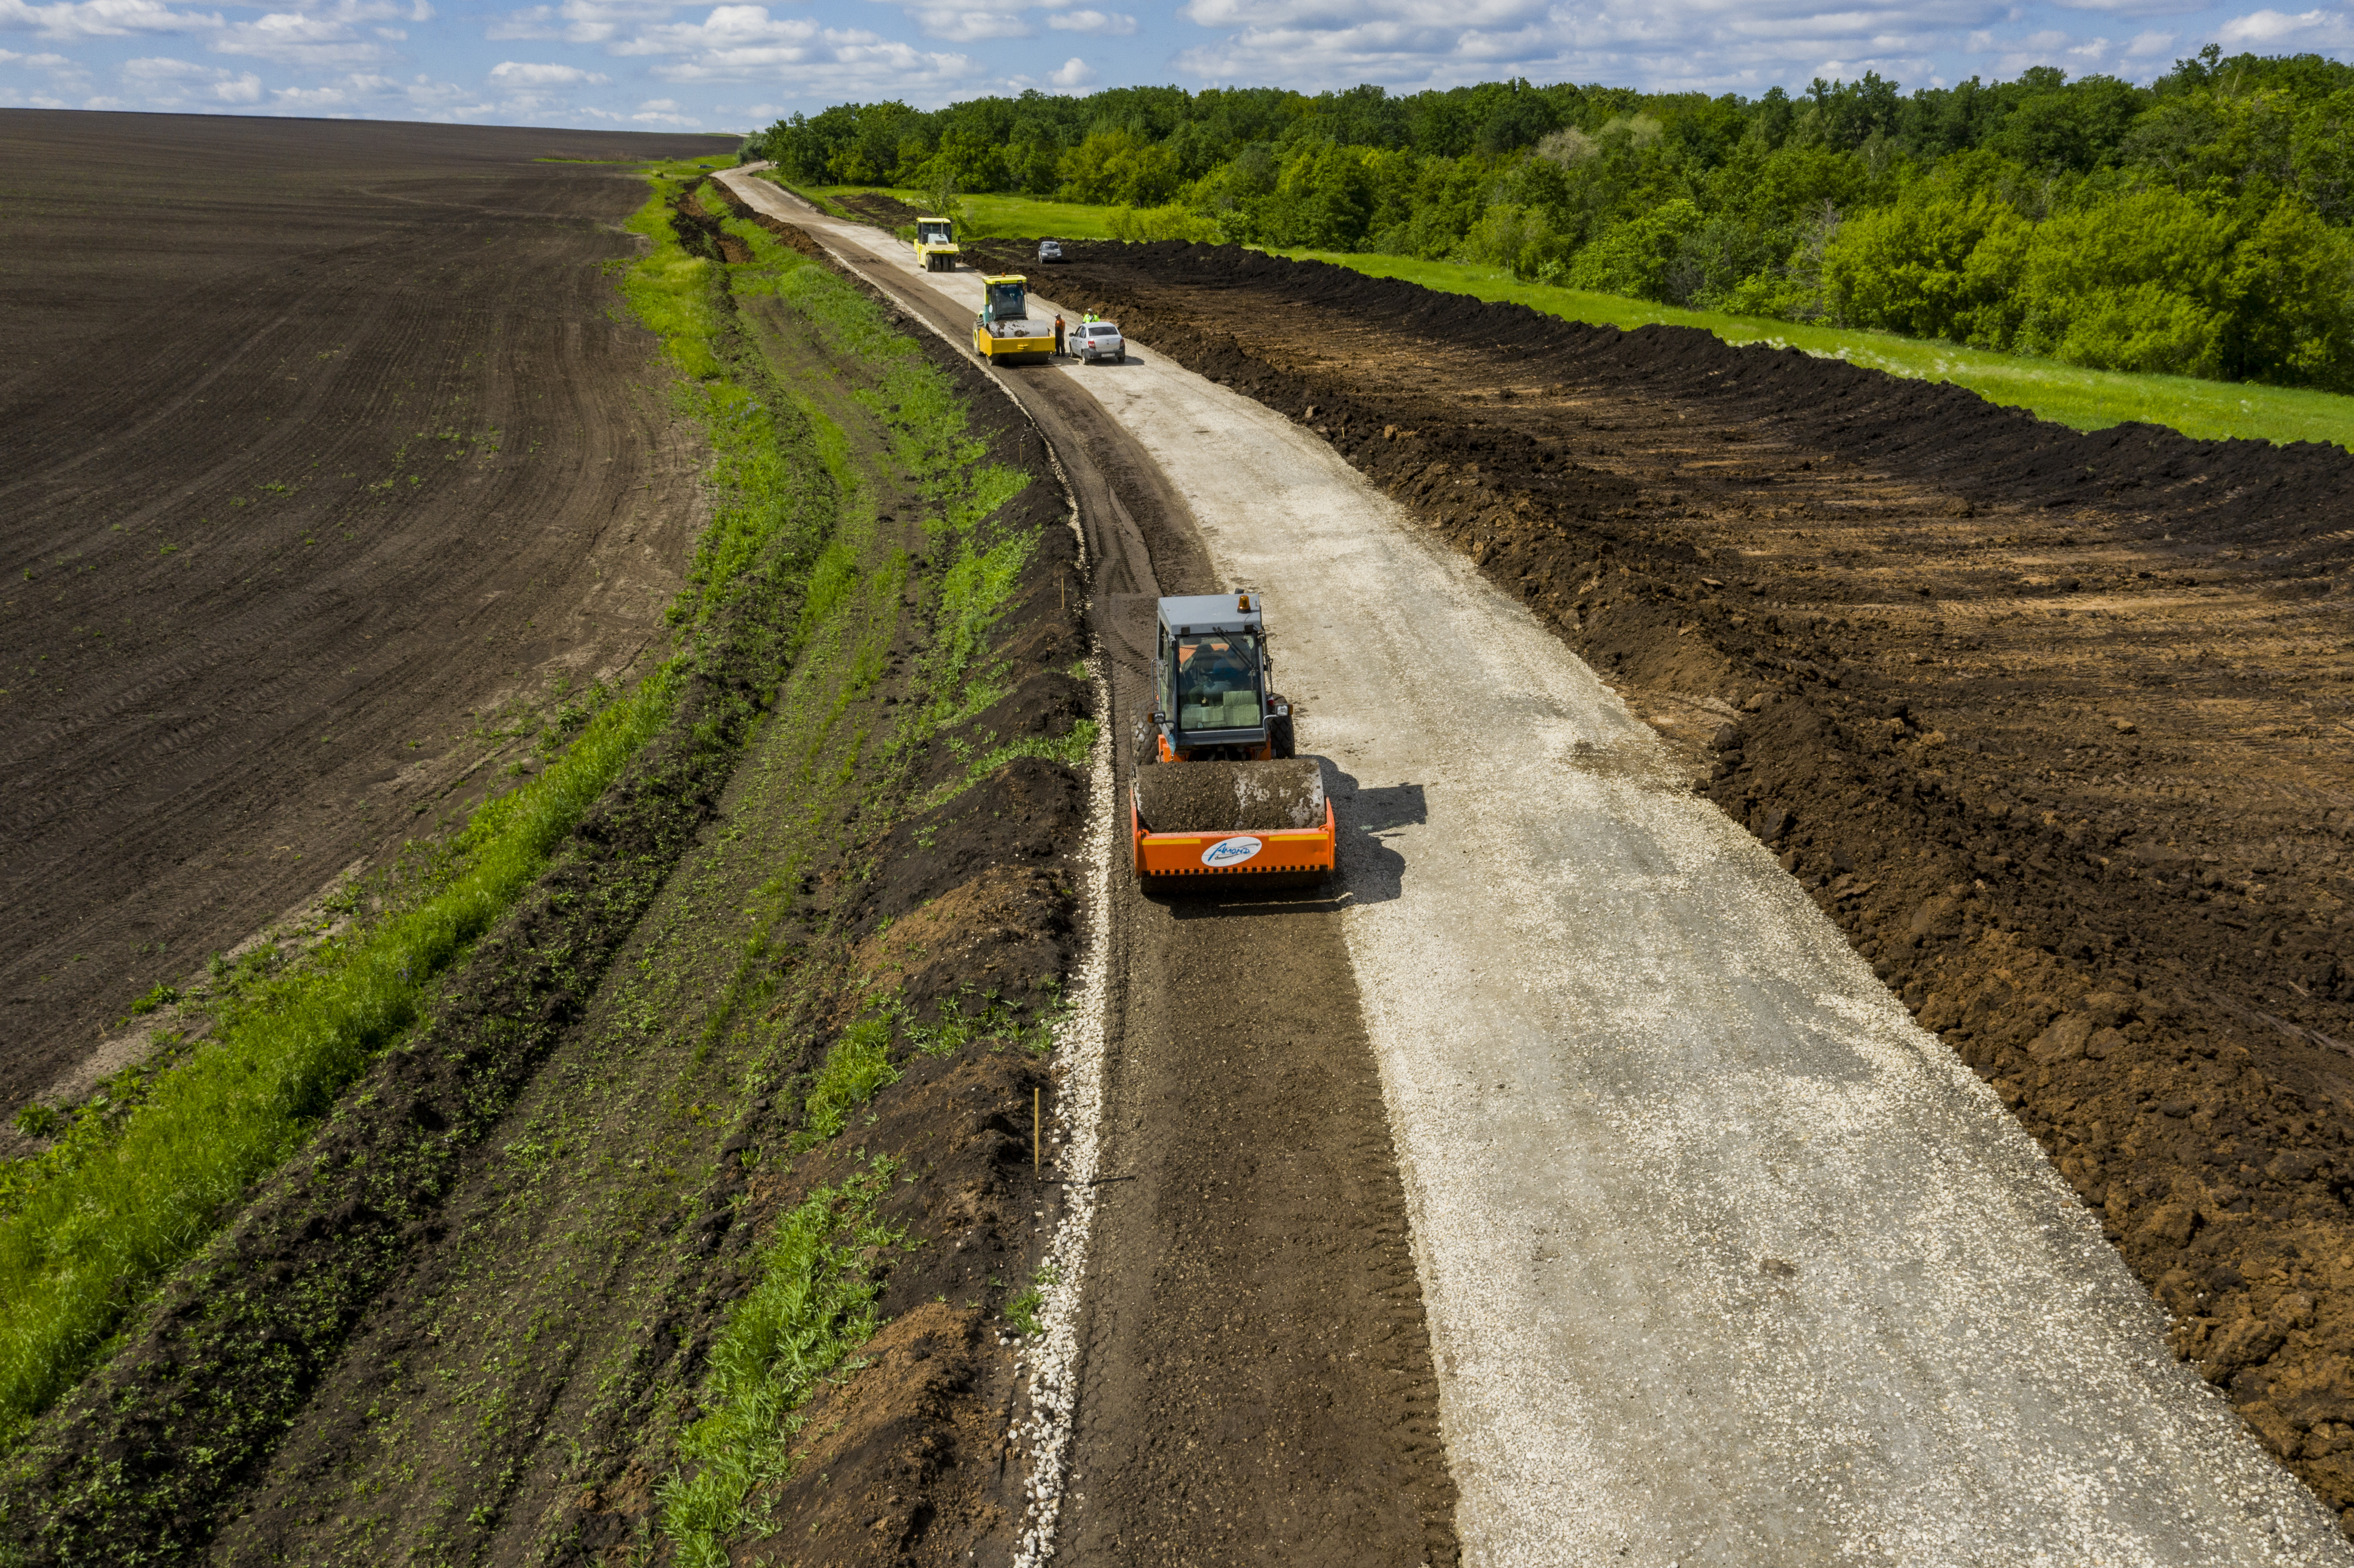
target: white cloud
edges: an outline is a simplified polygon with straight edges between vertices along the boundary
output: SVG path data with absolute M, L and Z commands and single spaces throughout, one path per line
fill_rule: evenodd
M 1130 15 L 1088 10 L 1050 14 L 1047 17 L 1048 26 L 1053 29 L 1107 37 L 1127 37 L 1135 34 L 1138 25 L 1136 17 Z
M 78 71 L 81 69 L 69 57 L 54 53 L 26 55 L 0 48 L 0 64 L 18 65 L 55 72 L 64 70 Z
M 286 12 L 269 13 L 253 21 L 234 24 L 215 38 L 210 47 L 217 52 L 258 58 L 279 65 L 313 70 L 346 69 L 391 59 L 394 52 L 381 42 L 364 39 L 349 23 L 336 18 Z
M 504 61 L 491 69 L 488 77 L 497 86 L 518 89 L 561 85 L 603 84 L 610 80 L 609 77 L 564 64 Z
M 1097 73 L 1078 57 L 1071 57 L 1065 64 L 1051 74 L 1049 79 L 1055 86 L 1067 90 L 1074 90 L 1092 85 L 1097 79 Z
M 160 0 L 59 0 L 54 4 L 32 5 L 24 0 L 0 0 L 0 29 L 33 31 L 45 37 L 61 40 L 141 34 L 178 33 L 220 28 L 225 25 L 220 15 L 175 11 Z
M 880 96 L 935 103 L 985 79 L 979 64 L 966 54 L 927 51 L 864 29 L 830 28 L 808 18 L 775 16 L 762 5 L 724 5 L 712 8 L 702 20 L 642 27 L 631 37 L 609 46 L 614 55 L 661 58 L 652 73 L 663 80 L 681 82 L 753 80 L 821 104 Z
M 577 44 L 610 43 L 631 27 L 666 22 L 676 7 L 666 0 L 564 0 L 557 5 L 540 5 L 504 14 L 490 25 L 485 36 L 494 41 L 531 38 L 558 38 Z
M 269 96 L 279 111 L 337 117 L 389 117 L 395 115 L 440 122 L 479 120 L 497 108 L 468 88 L 419 74 L 405 80 L 376 72 L 350 72 L 324 85 L 272 89 Z
M 951 5 L 910 9 L 907 13 L 926 36 L 949 42 L 966 43 L 992 39 L 1033 37 L 1034 29 L 1018 14 Z
M 434 12 L 423 0 L 334 0 L 331 5 L 309 5 L 298 0 L 292 8 L 271 10 L 254 19 L 238 21 L 222 29 L 208 45 L 215 52 L 259 58 L 281 66 L 311 71 L 345 71 L 393 60 L 398 55 L 387 44 L 406 38 L 406 30 L 386 24 L 430 21 Z
M 2184 15 L 2206 9 L 2209 0 L 2054 0 L 2055 4 L 2069 9 L 2096 12 L 2135 17 Z
M 2354 24 L 2346 14 L 2317 10 L 2293 15 L 2264 9 L 2227 21 L 2215 32 L 2216 40 L 2227 48 L 2277 48 L 2290 42 L 2305 48 L 2348 47 L 2354 44 Z
M 170 57 L 140 57 L 122 62 L 119 69 L 122 80 L 133 90 L 136 107 L 149 111 L 199 111 L 260 103 L 264 93 L 260 77 L 252 71 L 239 72 Z

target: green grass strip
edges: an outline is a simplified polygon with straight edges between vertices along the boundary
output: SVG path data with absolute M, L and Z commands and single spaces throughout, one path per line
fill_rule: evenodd
M 881 1288 L 869 1278 L 859 1255 L 899 1243 L 905 1232 L 875 1222 L 872 1210 L 896 1173 L 893 1162 L 878 1159 L 837 1187 L 820 1189 L 783 1218 L 758 1254 L 759 1281 L 735 1307 L 711 1351 L 709 1373 L 699 1400 L 705 1413 L 681 1436 L 681 1457 L 697 1467 L 691 1480 L 675 1472 L 660 1488 L 664 1529 L 677 1545 L 675 1562 L 686 1568 L 724 1568 L 730 1559 L 725 1544 L 758 1528 L 755 1492 L 790 1475 L 793 1442 L 803 1424 L 797 1413 L 820 1383 L 880 1327 L 874 1302 Z
M 676 681 L 667 671 L 603 712 L 543 776 L 480 809 L 459 839 L 464 867 L 448 886 L 416 908 L 389 918 L 313 968 L 269 985 L 183 1065 L 163 1076 L 115 1138 L 27 1194 L 0 1230 L 0 1439 L 11 1439 L 83 1372 L 133 1297 L 204 1244 L 252 1181 L 283 1162 L 369 1059 L 413 1022 L 429 982 L 488 928 L 541 873 L 557 845 L 670 714 Z
M 1649 324 L 1684 325 L 1706 330 L 1728 344 L 1765 343 L 1913 378 L 1953 382 L 1999 405 L 2021 408 L 2041 418 L 2087 432 L 2137 420 L 2172 428 L 2195 438 L 2321 441 L 2354 450 L 2354 395 L 2096 370 L 1884 333 L 1702 312 L 1521 281 L 1493 268 L 1386 255 L 1281 250 L 1271 253 L 1331 262 L 1375 277 L 1401 279 L 1436 291 L 1521 304 L 1569 321 L 1628 329 Z

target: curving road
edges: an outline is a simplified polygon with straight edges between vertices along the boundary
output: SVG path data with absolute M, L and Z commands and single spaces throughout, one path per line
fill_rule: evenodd
M 1424 533 L 1310 431 L 1140 346 L 1142 364 L 1029 373 L 1076 381 L 1151 459 L 1182 497 L 1219 581 L 1254 584 L 1267 596 L 1285 688 L 1303 708 L 1302 746 L 1327 758 L 1344 830 L 1341 932 L 1395 1150 L 1431 1342 L 1463 1559 L 1478 1564 L 2229 1564 L 2354 1563 L 2332 1520 L 2164 1347 L 2162 1318 L 2035 1146 L 1970 1072 L 1907 1015 L 1762 846 L 1691 790 L 1644 723 L 1532 617 Z M 929 289 L 967 315 L 979 301 L 972 274 L 923 275 L 870 229 L 822 218 L 754 181 L 734 186 L 870 265 L 905 299 Z

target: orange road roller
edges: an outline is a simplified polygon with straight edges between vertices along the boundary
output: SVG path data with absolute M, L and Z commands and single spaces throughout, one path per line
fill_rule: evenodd
M 1270 687 L 1272 669 L 1259 595 L 1245 588 L 1231 594 L 1164 598 L 1158 600 L 1151 726 L 1131 785 L 1131 827 L 1135 874 L 1147 883 L 1174 886 L 1191 880 L 1205 890 L 1219 877 L 1261 885 L 1315 885 L 1331 878 L 1336 866 L 1336 825 L 1318 761 L 1295 758 L 1290 704 Z

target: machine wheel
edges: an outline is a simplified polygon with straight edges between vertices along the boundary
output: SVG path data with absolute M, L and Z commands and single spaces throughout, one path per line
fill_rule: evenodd
M 1126 362 L 1126 356 L 1124 349 L 1115 355 L 1115 363 L 1124 365 Z
M 1296 756 L 1296 741 L 1292 716 L 1288 713 L 1270 717 L 1268 728 L 1272 755 L 1277 759 L 1289 759 Z M 1281 702 L 1281 698 L 1271 694 L 1271 701 Z

